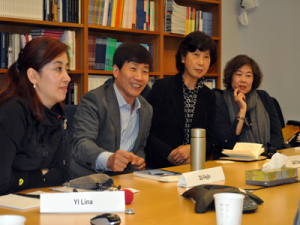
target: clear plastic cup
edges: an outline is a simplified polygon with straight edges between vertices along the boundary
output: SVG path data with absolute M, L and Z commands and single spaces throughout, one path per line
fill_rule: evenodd
M 26 220 L 26 218 L 22 216 L 16 215 L 1 215 L 0 218 L 0 225 L 24 225 Z
M 241 194 L 235 193 L 219 193 L 212 195 L 214 196 L 216 215 L 217 221 L 217 225 L 240 225 L 241 223 L 243 207 L 243 201 L 245 196 Z

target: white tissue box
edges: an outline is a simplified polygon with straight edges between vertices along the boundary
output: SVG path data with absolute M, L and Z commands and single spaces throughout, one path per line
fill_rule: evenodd
M 245 171 L 245 174 L 246 184 L 256 185 L 263 186 L 274 186 L 287 183 L 293 183 L 298 181 L 298 179 L 297 168 L 282 168 L 280 169 L 264 171 L 260 170 L 262 169 Z

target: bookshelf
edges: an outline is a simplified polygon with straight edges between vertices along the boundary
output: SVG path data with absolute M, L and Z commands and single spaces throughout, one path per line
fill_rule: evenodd
M 141 43 L 153 43 L 153 72 L 150 72 L 150 76 L 161 78 L 177 74 L 175 63 L 175 55 L 179 45 L 183 39 L 184 35 L 173 34 L 164 32 L 164 0 L 150 0 L 155 2 L 155 20 L 154 31 L 122 28 L 89 24 L 89 0 L 81 0 L 81 24 L 60 22 L 42 21 L 14 18 L 0 17 L 0 31 L 17 33 L 22 34 L 30 32 L 31 29 L 63 29 L 75 31 L 76 35 L 76 69 L 69 72 L 72 82 L 77 83 L 79 99 L 88 91 L 88 75 L 105 76 L 112 75 L 112 71 L 96 70 L 88 70 L 88 56 L 89 52 L 88 39 L 89 36 L 94 36 L 114 38 L 121 42 L 132 40 Z M 213 14 L 213 33 L 212 37 L 215 41 L 217 45 L 218 56 L 216 64 L 208 71 L 207 78 L 212 78 L 216 79 L 217 87 L 220 87 L 221 81 L 221 8 L 222 0 L 176 0 L 176 4 L 193 7 L 199 10 L 210 12 Z M 0 90 L 3 86 L 6 69 L 0 69 Z

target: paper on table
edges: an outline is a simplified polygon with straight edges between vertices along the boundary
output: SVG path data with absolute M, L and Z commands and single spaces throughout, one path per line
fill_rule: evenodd
M 264 149 L 262 148 L 262 144 L 252 143 L 239 142 L 237 143 L 236 143 L 233 149 L 234 150 L 227 150 L 225 149 L 221 152 L 224 154 L 230 156 L 240 157 L 249 158 L 254 158 L 258 159 L 261 153 L 263 153 Z
M 64 187 L 51 188 L 52 190 L 61 192 L 66 193 L 81 192 L 90 192 L 93 190 L 89 190 L 76 188 L 63 186 Z M 73 190 L 76 189 L 76 191 Z
M 23 210 L 21 209 L 26 209 L 40 206 L 40 200 L 38 199 L 27 197 L 22 196 L 13 194 L 7 194 L 9 195 L 0 196 L 0 206 L 1 206 L 18 209 Z

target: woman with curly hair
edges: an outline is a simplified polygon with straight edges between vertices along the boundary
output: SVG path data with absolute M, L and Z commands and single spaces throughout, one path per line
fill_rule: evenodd
M 261 85 L 262 77 L 262 73 L 257 63 L 251 58 L 245 55 L 238 55 L 228 62 L 224 70 L 224 74 L 223 83 L 226 89 L 221 97 L 217 101 L 216 121 L 215 130 L 216 138 L 215 147 L 223 149 L 232 149 L 237 142 L 242 142 L 259 143 L 264 145 L 264 147 L 269 147 L 271 146 L 277 149 L 281 149 L 283 146 L 283 139 L 282 132 L 277 112 L 272 99 L 266 91 L 256 89 Z M 215 151 L 215 158 L 219 158 Z

